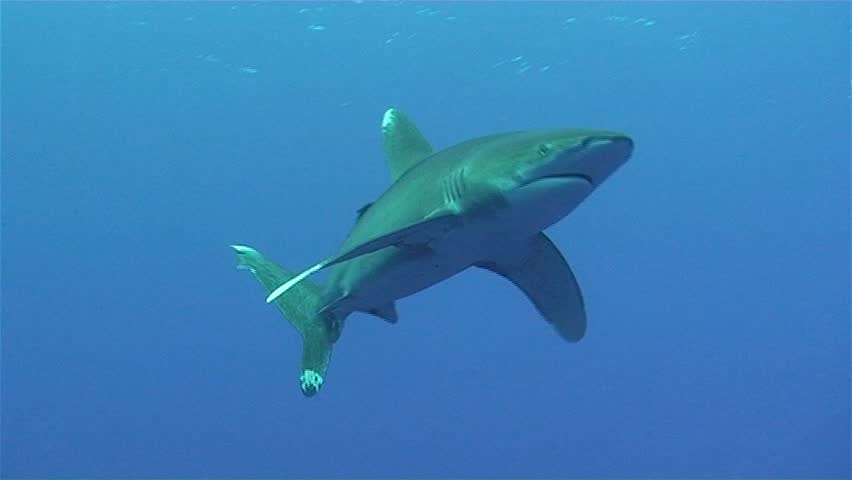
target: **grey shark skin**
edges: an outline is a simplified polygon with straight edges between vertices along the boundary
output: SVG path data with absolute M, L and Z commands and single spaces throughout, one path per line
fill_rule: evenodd
M 542 231 L 568 214 L 631 156 L 634 142 L 623 133 L 603 130 L 567 129 L 519 131 L 481 137 L 435 152 L 415 126 L 402 112 L 390 108 L 383 117 L 382 128 L 393 184 L 373 202 L 359 211 L 359 218 L 337 253 L 298 275 L 288 275 L 277 289 L 268 288 L 267 302 L 286 302 L 289 296 L 305 297 L 292 291 L 314 272 L 330 267 L 329 280 L 311 300 L 317 306 L 313 322 L 334 324 L 337 338 L 344 319 L 354 311 L 371 313 L 392 322 L 396 321 L 394 302 L 474 266 L 490 270 L 516 284 L 563 339 L 574 342 L 582 338 L 586 330 L 586 316 L 581 291 L 565 259 Z M 327 360 L 318 379 L 312 394 L 318 389 L 327 366 Z

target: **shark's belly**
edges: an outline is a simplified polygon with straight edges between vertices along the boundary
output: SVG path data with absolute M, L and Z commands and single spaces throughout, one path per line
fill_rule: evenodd
M 338 308 L 348 311 L 367 311 L 421 291 L 460 272 L 473 265 L 522 247 L 530 238 L 568 214 L 590 193 L 591 185 L 581 179 L 571 178 L 556 178 L 543 180 L 514 190 L 512 194 L 505 196 L 502 207 L 463 214 L 460 226 L 434 240 L 427 246 L 390 247 L 348 261 L 336 277 L 337 283 L 334 287 Z
M 367 311 L 419 292 L 456 274 L 479 262 L 493 257 L 520 244 L 541 230 L 532 225 L 508 225 L 505 218 L 496 217 L 485 220 L 477 220 L 451 232 L 441 239 L 426 247 L 391 247 L 354 259 L 347 263 L 336 289 L 343 298 L 339 303 L 340 309 L 348 311 Z
M 338 287 L 348 297 L 340 305 L 343 310 L 356 310 L 367 311 L 419 292 L 456 274 L 475 263 L 478 259 L 458 243 L 455 248 L 443 250 L 391 247 L 355 260 L 347 267 L 354 273 Z

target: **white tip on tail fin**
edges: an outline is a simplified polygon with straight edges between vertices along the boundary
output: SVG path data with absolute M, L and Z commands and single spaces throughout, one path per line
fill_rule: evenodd
M 254 272 L 254 268 L 249 260 L 251 258 L 256 258 L 260 256 L 259 252 L 252 248 L 247 246 L 239 245 L 230 245 L 237 252 L 238 258 L 237 269 L 246 269 Z
M 266 300 L 267 303 L 271 303 L 280 296 L 299 282 L 305 278 L 326 266 L 327 261 L 325 261 L 317 264 L 306 270 L 278 287 L 270 293 Z

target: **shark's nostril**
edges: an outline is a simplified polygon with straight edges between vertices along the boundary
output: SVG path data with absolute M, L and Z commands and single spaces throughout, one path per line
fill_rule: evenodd
M 600 137 L 591 137 L 584 141 L 583 146 L 587 148 L 591 148 L 609 145 L 614 141 L 610 138 Z

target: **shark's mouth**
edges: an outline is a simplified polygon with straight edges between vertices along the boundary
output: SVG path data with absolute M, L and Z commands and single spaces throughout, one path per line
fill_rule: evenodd
M 582 180 L 587 183 L 594 188 L 595 186 L 593 179 L 588 175 L 577 173 L 567 173 L 565 174 L 555 174 L 547 175 L 539 177 L 534 180 L 535 181 L 546 179 L 578 179 Z
M 582 181 L 593 189 L 601 183 L 619 166 L 624 163 L 632 149 L 632 141 L 626 137 L 589 137 L 580 144 L 556 153 L 549 158 L 542 166 L 538 173 L 540 179 L 548 178 L 565 181 Z

